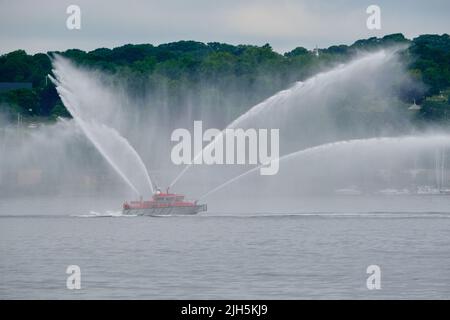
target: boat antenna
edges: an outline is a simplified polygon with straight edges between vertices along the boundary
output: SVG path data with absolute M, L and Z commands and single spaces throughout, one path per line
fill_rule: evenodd
M 158 181 L 156 181 L 156 173 L 154 178 L 153 176 L 153 180 L 155 188 L 155 192 L 156 194 L 157 190 L 159 190 L 158 185 Z

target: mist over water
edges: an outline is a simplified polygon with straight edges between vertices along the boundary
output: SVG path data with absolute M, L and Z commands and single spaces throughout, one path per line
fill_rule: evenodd
M 222 210 L 222 198 L 233 196 L 236 201 L 226 204 L 236 211 L 249 196 L 272 199 L 275 207 L 281 202 L 275 199 L 306 197 L 316 195 L 328 196 L 342 189 L 350 189 L 365 194 L 376 194 L 385 189 L 408 190 L 414 194 L 420 186 L 441 187 L 448 181 L 447 171 L 438 183 L 436 179 L 436 152 L 445 155 L 448 150 L 449 135 L 429 128 L 420 133 L 410 122 L 412 113 L 398 100 L 398 93 L 407 88 L 421 88 L 408 75 L 399 55 L 399 49 L 387 49 L 371 53 L 362 54 L 351 61 L 294 84 L 244 111 L 237 117 L 227 109 L 216 109 L 210 96 L 202 97 L 200 105 L 193 105 L 189 97 L 176 106 L 164 104 L 164 84 L 154 90 L 145 90 L 139 97 L 113 75 L 79 66 L 58 55 L 53 58 L 54 82 L 62 101 L 73 117 L 30 130 L 19 130 L 12 125 L 3 129 L 0 187 L 4 194 L 25 194 L 27 190 L 33 190 L 32 194 L 70 196 L 80 194 L 96 197 L 111 196 L 121 200 L 152 195 L 154 186 L 163 188 L 172 183 L 174 192 L 184 193 L 191 198 L 203 198 L 212 209 Z M 280 128 L 280 172 L 273 176 L 260 176 L 255 165 L 212 165 L 174 166 L 170 158 L 170 151 L 174 144 L 170 140 L 171 132 L 177 128 L 192 129 L 194 120 L 203 120 L 203 128 Z M 239 104 L 241 92 L 229 96 L 229 104 Z M 441 157 L 444 169 L 449 157 Z
M 431 154 L 436 150 L 450 149 L 450 135 L 429 135 L 386 138 L 374 138 L 347 140 L 324 144 L 308 148 L 282 156 L 271 162 L 291 162 L 280 176 L 271 177 L 258 177 L 261 182 L 266 178 L 266 183 L 272 184 L 280 179 L 278 186 L 273 186 L 272 190 L 284 192 L 298 188 L 300 184 L 306 184 L 310 186 L 320 181 L 322 191 L 329 192 L 333 190 L 329 186 L 334 184 L 333 175 L 339 174 L 348 181 L 355 181 L 355 171 L 359 176 L 368 166 L 372 171 L 365 172 L 367 180 L 375 180 L 374 174 L 393 165 L 402 166 L 402 171 L 409 171 L 408 162 L 412 159 L 416 160 L 421 157 Z M 199 199 L 205 198 L 235 183 L 239 182 L 249 175 L 257 173 L 259 169 L 268 164 L 262 164 L 230 179 L 218 186 L 210 190 Z M 311 171 L 313 165 L 318 170 L 327 167 L 327 176 L 325 180 L 317 174 L 313 178 L 305 178 L 304 174 Z M 332 168 L 328 165 L 329 159 L 333 159 Z M 403 181 L 403 185 L 409 187 L 411 183 Z M 416 171 L 410 171 L 409 175 L 417 175 Z M 270 191 L 270 193 L 277 195 L 277 191 Z M 298 178 L 294 185 L 291 182 Z M 244 188 L 252 188 L 246 184 Z M 237 187 L 239 191 L 242 185 Z

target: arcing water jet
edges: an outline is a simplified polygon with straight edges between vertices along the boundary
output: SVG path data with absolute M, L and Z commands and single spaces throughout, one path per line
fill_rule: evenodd
M 85 85 L 95 81 L 75 68 L 70 62 L 59 56 L 55 56 L 52 61 L 54 68 L 53 72 L 56 78 L 51 78 L 65 106 L 82 130 L 86 136 L 93 144 L 117 173 L 138 196 L 154 193 L 153 186 L 146 168 L 139 155 L 127 140 L 116 130 L 108 126 L 102 122 L 100 117 L 95 117 L 96 111 L 96 105 L 89 103 L 89 98 L 83 96 L 90 93 L 82 90 Z M 85 98 L 80 100 L 80 96 Z M 81 82 L 83 86 L 79 86 Z
M 291 160 L 302 157 L 303 158 L 310 156 L 328 152 L 335 149 L 354 148 L 389 148 L 400 154 L 407 149 L 416 148 L 430 148 L 431 150 L 450 146 L 450 135 L 435 135 L 431 136 L 426 135 L 422 136 L 388 137 L 378 138 L 356 139 L 341 141 L 320 145 L 290 153 L 272 161 L 278 162 Z M 237 181 L 255 172 L 261 168 L 271 164 L 267 163 L 251 169 L 230 179 L 209 191 L 200 197 L 199 199 L 203 199 L 212 194 Z M 381 152 L 384 150 L 378 150 Z
M 396 50 L 382 50 L 377 52 L 365 55 L 346 64 L 338 66 L 330 71 L 319 74 L 303 82 L 297 82 L 291 88 L 279 92 L 273 96 L 254 106 L 229 124 L 216 139 L 205 146 L 202 151 L 195 155 L 194 160 L 201 158 L 202 154 L 214 146 L 222 137 L 226 129 L 231 128 L 257 127 L 264 128 L 282 128 L 286 132 L 295 127 L 312 126 L 312 130 L 318 130 L 319 124 L 314 125 L 314 121 L 321 121 L 321 128 L 324 138 L 320 142 L 320 134 L 315 135 L 316 141 L 305 143 L 304 147 L 322 143 L 337 138 L 334 129 L 330 123 L 330 110 L 334 108 L 337 100 L 345 98 L 342 92 L 351 90 L 353 95 L 360 96 L 365 94 L 368 98 L 380 96 L 380 91 L 384 90 L 388 83 L 395 80 L 386 81 L 384 73 L 386 70 L 395 73 L 399 66 L 395 58 Z M 192 165 L 188 164 L 175 178 L 169 186 L 174 186 Z M 296 145 L 291 150 L 296 150 L 300 146 Z M 280 139 L 284 145 L 286 139 Z M 315 119 L 310 119 L 313 112 Z M 285 121 L 293 121 L 287 125 Z M 284 138 L 290 138 L 289 133 Z

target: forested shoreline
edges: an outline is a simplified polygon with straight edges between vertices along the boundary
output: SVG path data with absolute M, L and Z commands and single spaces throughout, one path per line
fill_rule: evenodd
M 102 48 L 87 52 L 77 49 L 72 49 L 57 53 L 70 59 L 82 66 L 100 70 L 123 82 L 127 89 L 135 96 L 139 94 L 165 91 L 164 103 L 175 109 L 186 96 L 202 95 L 206 91 L 211 100 L 212 107 L 227 107 L 225 101 L 230 94 L 242 95 L 233 112 L 239 113 L 280 90 L 284 89 L 296 81 L 304 80 L 318 72 L 347 61 L 361 52 L 401 45 L 407 48 L 401 53 L 409 74 L 423 85 L 420 89 L 414 88 L 398 93 L 399 100 L 407 107 L 414 102 L 422 106 L 417 115 L 418 120 L 445 123 L 450 122 L 450 38 L 448 34 L 440 35 L 422 35 L 411 40 L 407 39 L 401 34 L 392 34 L 379 38 L 371 38 L 357 41 L 351 45 L 337 45 L 322 49 L 310 50 L 299 47 L 283 54 L 275 52 L 268 43 L 264 46 L 242 45 L 233 45 L 215 42 L 207 43 L 192 41 L 181 41 L 154 46 L 150 44 L 129 44 L 112 49 Z M 70 116 L 60 100 L 52 83 L 46 76 L 51 73 L 51 52 L 30 55 L 21 49 L 0 56 L 0 83 L 31 83 L 32 88 L 0 91 L 0 112 L 13 122 L 19 113 L 23 118 L 35 121 L 51 121 L 61 116 L 66 117 Z

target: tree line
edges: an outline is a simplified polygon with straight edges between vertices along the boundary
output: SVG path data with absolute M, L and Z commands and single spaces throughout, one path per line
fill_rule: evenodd
M 399 98 L 406 104 L 410 104 L 414 101 L 422 106 L 417 118 L 428 121 L 448 121 L 450 116 L 449 90 L 450 86 L 450 38 L 448 34 L 438 35 L 422 35 L 411 40 L 407 39 L 401 34 L 391 34 L 380 38 L 374 37 L 357 41 L 351 45 L 337 45 L 311 51 L 301 46 L 283 54 L 275 52 L 268 43 L 262 46 L 246 45 L 233 45 L 215 42 L 205 43 L 193 41 L 180 41 L 156 46 L 149 44 L 129 44 L 111 49 L 101 48 L 88 52 L 77 49 L 71 49 L 58 53 L 84 66 L 102 70 L 123 81 L 132 93 L 138 95 L 145 91 L 158 92 L 164 84 L 166 104 L 174 108 L 180 107 L 180 102 L 187 95 L 197 92 L 215 92 L 214 103 L 224 107 L 228 94 L 241 95 L 235 112 L 239 112 L 297 81 L 304 80 L 323 69 L 349 60 L 359 52 L 400 44 L 409 45 L 402 54 L 406 62 L 408 71 L 414 77 L 425 85 L 423 90 L 409 90 L 399 93 Z M 60 100 L 52 83 L 46 78 L 51 72 L 51 52 L 29 55 L 23 50 L 17 50 L 0 56 L 0 82 L 32 82 L 32 89 L 20 89 L 0 92 L 0 111 L 9 115 L 13 119 L 18 113 L 25 117 L 38 117 L 42 119 L 54 119 L 59 116 L 66 117 L 70 116 Z

